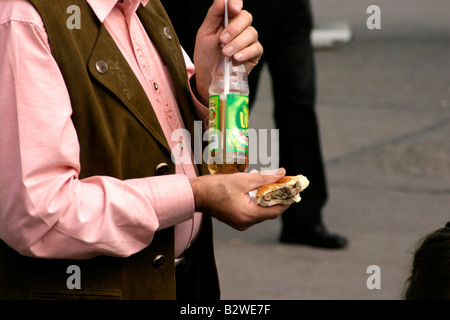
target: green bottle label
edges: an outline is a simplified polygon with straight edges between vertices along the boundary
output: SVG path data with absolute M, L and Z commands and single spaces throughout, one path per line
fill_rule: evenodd
M 248 129 L 249 107 L 249 100 L 248 96 L 236 94 L 227 94 L 227 105 L 226 128 L 226 151 L 231 151 L 235 152 L 248 153 Z
M 225 124 L 226 132 L 219 132 L 220 128 L 220 116 L 221 112 L 220 109 L 225 106 L 220 104 L 220 95 L 213 95 L 209 97 L 209 126 L 210 130 L 209 139 L 209 152 L 219 152 L 219 135 L 221 134 L 225 136 L 226 140 L 226 151 L 229 151 L 243 153 L 248 153 L 248 129 L 249 107 L 249 100 L 248 96 L 236 94 L 227 94 L 226 108 Z
M 220 102 L 220 95 L 213 95 L 209 97 L 209 126 L 210 130 L 209 139 L 209 152 L 218 152 L 219 145 L 218 136 L 220 114 L 219 110 Z

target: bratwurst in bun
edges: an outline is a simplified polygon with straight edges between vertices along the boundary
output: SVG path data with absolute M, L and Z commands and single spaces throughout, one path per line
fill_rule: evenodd
M 266 185 L 259 188 L 256 194 L 256 201 L 258 205 L 263 206 L 272 206 L 278 204 L 289 204 L 297 202 L 301 200 L 299 193 L 308 187 L 309 181 L 305 176 L 301 175 L 295 176 L 286 176 L 281 179 L 276 183 Z

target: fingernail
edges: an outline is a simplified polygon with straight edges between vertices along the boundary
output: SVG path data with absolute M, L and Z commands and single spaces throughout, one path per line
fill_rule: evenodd
M 285 169 L 283 168 L 280 168 L 272 170 L 267 170 L 261 171 L 261 175 L 270 175 L 281 176 L 285 174 Z
M 242 6 L 240 4 L 236 3 L 232 3 L 231 5 L 233 9 L 237 12 L 240 12 L 242 8 Z
M 224 54 L 228 56 L 231 56 L 232 55 L 234 51 L 234 47 L 232 46 L 227 46 L 224 50 Z
M 230 39 L 231 35 L 227 32 L 223 33 L 220 37 L 221 42 L 225 43 L 229 43 L 228 42 Z
M 243 56 L 244 58 L 244 54 L 240 52 L 241 53 L 237 53 L 234 57 L 235 59 L 239 61 L 242 60 Z

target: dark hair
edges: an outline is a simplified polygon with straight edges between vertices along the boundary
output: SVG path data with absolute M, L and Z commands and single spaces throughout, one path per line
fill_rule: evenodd
M 437 230 L 424 237 L 414 254 L 411 273 L 407 281 L 408 285 L 405 292 L 404 298 L 407 300 L 445 300 L 450 299 L 450 222 L 448 222 L 445 227 Z

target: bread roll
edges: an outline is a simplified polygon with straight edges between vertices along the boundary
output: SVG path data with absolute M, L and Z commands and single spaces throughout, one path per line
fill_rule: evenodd
M 271 206 L 279 204 L 289 204 L 299 202 L 301 199 L 299 193 L 307 188 L 309 184 L 309 180 L 305 176 L 301 175 L 295 176 L 286 176 L 281 179 L 276 183 L 266 185 L 259 188 L 256 194 L 256 201 L 258 205 L 263 206 Z

